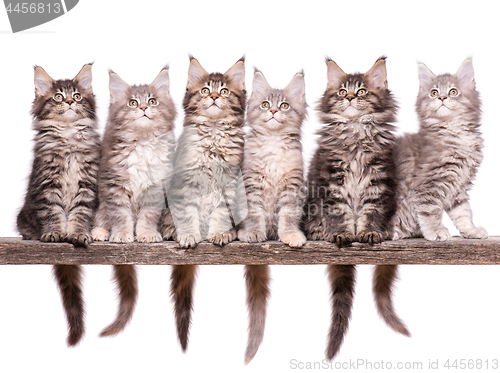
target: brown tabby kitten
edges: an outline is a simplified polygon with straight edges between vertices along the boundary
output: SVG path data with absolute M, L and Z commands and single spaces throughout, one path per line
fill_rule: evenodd
M 135 236 L 139 242 L 158 242 L 169 238 L 164 231 L 159 232 L 162 210 L 165 206 L 164 185 L 168 185 L 173 171 L 173 159 L 175 140 L 173 131 L 176 112 L 169 90 L 169 67 L 164 67 L 150 85 L 128 85 L 115 73 L 110 70 L 110 103 L 108 119 L 103 138 L 102 151 L 102 159 L 99 171 L 99 208 L 97 212 L 92 235 L 95 241 L 109 240 L 110 242 L 125 243 L 133 242 Z M 115 265 L 114 276 L 119 290 L 120 304 L 118 313 L 114 322 L 102 331 L 101 336 L 110 336 L 121 332 L 132 316 L 137 296 L 137 279 L 134 265 Z
M 238 216 L 237 203 L 239 190 L 244 191 L 240 170 L 243 152 L 243 125 L 246 97 L 244 60 L 240 59 L 225 73 L 207 73 L 196 59 L 191 56 L 186 92 L 183 102 L 185 115 L 183 132 L 179 138 L 175 158 L 175 176 L 168 193 L 168 199 L 177 230 L 178 240 L 182 247 L 191 247 L 204 239 L 218 245 L 226 244 L 236 238 L 236 232 L 233 228 L 242 218 Z M 175 265 L 171 277 L 171 294 L 175 304 L 175 312 L 178 338 L 184 351 L 187 347 L 192 305 L 192 293 L 197 267 L 193 265 Z
M 318 107 L 320 119 L 326 125 L 319 131 L 318 148 L 312 160 L 308 177 L 308 198 L 305 208 L 305 231 L 308 239 L 334 242 L 340 247 L 355 241 L 373 244 L 381 242 L 388 237 L 389 222 L 395 208 L 394 197 L 395 193 L 393 151 L 395 139 L 393 133 L 397 105 L 387 86 L 385 56 L 376 61 L 372 68 L 364 74 L 345 74 L 333 60 L 327 60 L 328 72 L 328 85 Z M 355 265 L 329 265 L 328 269 L 331 286 L 333 313 L 326 356 L 331 360 L 338 352 L 348 327 L 354 293 Z M 396 277 L 396 266 L 375 266 L 373 289 L 377 307 L 380 314 L 393 329 L 405 335 L 409 334 L 405 326 L 395 313 L 392 305 L 391 294 L 392 285 Z
M 91 85 L 91 63 L 83 66 L 80 72 L 72 80 L 54 80 L 40 67 L 35 67 L 35 99 L 32 106 L 33 128 L 36 132 L 33 165 L 24 204 L 17 218 L 17 227 L 24 239 L 48 242 L 68 242 L 85 247 L 91 242 L 90 227 L 97 205 L 97 177 L 100 154 L 100 139 L 97 130 L 97 124 L 95 99 Z M 84 305 L 81 286 L 82 268 L 77 265 L 54 265 L 54 273 L 60 289 L 69 327 L 68 344 L 73 347 L 80 341 L 84 333 Z

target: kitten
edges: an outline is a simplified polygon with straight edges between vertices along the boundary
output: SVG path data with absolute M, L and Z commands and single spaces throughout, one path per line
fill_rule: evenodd
M 293 247 L 301 247 L 307 241 L 299 226 L 302 215 L 303 198 L 300 193 L 304 187 L 303 166 L 301 138 L 301 125 L 306 115 L 305 86 L 303 73 L 297 73 L 285 89 L 272 89 L 261 72 L 256 69 L 253 82 L 252 93 L 248 103 L 246 124 L 250 127 L 245 139 L 243 169 L 243 176 L 246 188 L 248 205 L 248 214 L 238 234 L 239 241 L 250 242 L 261 242 L 267 240 L 279 240 Z M 246 265 L 245 272 L 249 318 L 249 338 L 244 361 L 249 363 L 255 355 L 263 339 L 265 323 L 267 299 L 269 295 L 269 265 Z
M 397 139 L 395 150 L 395 159 L 397 170 L 397 210 L 392 222 L 394 229 L 393 239 L 420 237 L 433 241 L 444 241 L 450 237 L 449 231 L 442 225 L 442 215 L 445 210 L 464 238 L 488 238 L 485 228 L 474 226 L 468 194 L 482 159 L 483 142 L 480 131 L 480 98 L 476 90 L 472 62 L 468 57 L 454 75 L 450 74 L 434 75 L 422 62 L 418 66 L 420 87 L 416 105 L 420 126 L 418 133 L 407 134 Z
M 114 71 L 109 72 L 110 105 L 108 119 L 102 142 L 102 158 L 99 170 L 99 204 L 92 232 L 93 240 L 121 243 L 134 242 L 134 235 L 139 242 L 159 242 L 173 233 L 158 232 L 162 210 L 165 206 L 164 187 L 169 185 L 173 170 L 173 157 L 175 144 L 174 125 L 176 110 L 169 91 L 169 69 L 166 65 L 150 85 L 127 85 Z M 101 332 L 101 336 L 115 335 L 122 330 L 131 318 L 137 298 L 137 279 L 134 265 L 114 265 L 114 276 L 119 289 L 120 303 L 118 314 L 114 322 Z
M 100 153 L 100 139 L 97 129 L 96 106 L 91 84 L 92 80 L 91 69 L 92 64 L 86 64 L 72 80 L 54 80 L 40 67 L 35 67 L 35 99 L 32 106 L 33 128 L 36 132 L 33 165 L 24 204 L 17 218 L 17 227 L 24 239 L 48 242 L 69 242 L 77 246 L 85 247 L 91 242 L 90 227 L 97 205 L 97 178 Z M 81 286 L 82 268 L 77 265 L 54 265 L 54 274 L 61 292 L 69 328 L 67 343 L 71 346 L 77 345 L 84 333 L 84 305 Z
M 364 74 L 345 74 L 333 60 L 327 60 L 328 74 L 328 85 L 318 108 L 320 120 L 326 125 L 319 131 L 318 148 L 311 162 L 308 178 L 308 198 L 304 208 L 304 228 L 308 239 L 335 242 L 339 247 L 349 245 L 354 241 L 372 244 L 380 243 L 388 237 L 389 222 L 394 210 L 394 171 L 393 154 L 394 138 L 393 134 L 397 105 L 387 86 L 385 56 L 378 59 L 370 70 Z M 355 265 L 329 265 L 328 270 L 331 285 L 333 312 L 326 355 L 330 360 L 337 354 L 348 327 L 354 293 Z M 393 329 L 408 336 L 409 332 L 393 310 L 391 297 L 392 285 L 396 277 L 396 266 L 375 266 L 373 293 L 379 313 Z
M 235 225 L 242 220 L 238 207 L 242 198 L 238 195 L 244 192 L 240 170 L 243 152 L 244 132 L 242 128 L 246 101 L 244 58 L 240 59 L 225 73 L 207 73 L 195 58 L 190 57 L 190 62 L 186 92 L 183 102 L 185 112 L 184 129 L 178 141 L 175 159 L 175 175 L 168 194 L 168 198 L 177 231 L 178 240 L 181 247 L 192 247 L 205 238 L 212 243 L 220 245 L 226 244 L 236 238 Z M 175 265 L 172 274 L 171 294 L 174 301 L 178 339 L 184 352 L 187 348 L 188 336 L 192 305 L 192 293 L 197 267 L 193 265 Z

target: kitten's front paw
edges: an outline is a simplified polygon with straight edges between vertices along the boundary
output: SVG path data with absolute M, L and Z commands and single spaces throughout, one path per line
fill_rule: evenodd
M 208 242 L 221 246 L 222 246 L 233 241 L 235 237 L 233 237 L 233 234 L 229 231 L 230 232 L 225 232 L 214 236 L 207 239 Z
M 101 227 L 95 227 L 91 232 L 92 239 L 95 241 L 106 241 L 109 239 L 109 235 L 110 235 L 108 230 Z
M 134 237 L 132 233 L 131 232 L 121 231 L 122 232 L 117 232 L 111 235 L 109 239 L 109 242 L 120 243 L 130 243 L 134 241 Z
M 73 233 L 69 234 L 67 238 L 67 242 L 71 243 L 76 246 L 83 247 L 88 247 L 89 244 L 92 243 L 92 238 L 90 234 L 88 233 L 80 232 L 82 233 Z
M 356 235 L 355 240 L 362 243 L 369 243 L 370 245 L 377 244 L 381 243 L 384 239 L 384 237 L 382 233 L 375 231 L 362 231 Z
M 488 234 L 486 230 L 482 227 L 476 227 L 473 229 L 469 230 L 466 232 L 460 232 L 460 233 L 464 238 L 473 239 L 484 239 L 488 238 Z
M 262 242 L 266 240 L 267 238 L 265 233 L 264 232 L 254 231 L 248 231 L 244 229 L 242 229 L 238 231 L 238 239 L 243 242 L 247 242 L 251 243 Z
M 178 237 L 178 241 L 180 246 L 184 248 L 194 247 L 197 243 L 201 241 L 201 236 L 192 234 L 180 234 Z
M 163 240 L 162 236 L 158 231 L 154 230 L 142 230 L 144 231 L 137 232 L 137 241 L 143 243 L 151 243 L 160 242 Z
M 288 233 L 283 235 L 280 239 L 283 243 L 287 244 L 291 247 L 302 247 L 306 242 L 306 238 L 302 232 L 298 231 L 296 232 Z
M 352 233 L 346 232 L 337 232 L 335 233 L 329 233 L 325 235 L 325 240 L 329 242 L 336 243 L 339 248 L 341 247 L 350 246 L 354 240 L 354 236 Z
M 65 241 L 65 237 L 66 238 L 64 233 L 57 231 L 50 231 L 52 232 L 48 232 L 42 235 L 40 239 L 43 242 L 61 242 Z
M 445 241 L 449 239 L 451 237 L 449 232 L 447 228 L 443 227 L 435 231 L 424 233 L 424 238 L 430 241 Z

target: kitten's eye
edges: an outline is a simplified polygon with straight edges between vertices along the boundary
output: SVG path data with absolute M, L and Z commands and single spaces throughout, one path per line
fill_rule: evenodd
M 339 96 L 343 97 L 347 95 L 347 90 L 343 89 L 341 89 L 338 93 Z
M 356 95 L 360 96 L 358 95 L 364 95 L 368 92 L 364 89 L 359 89 L 356 94 Z
M 138 101 L 134 99 L 133 99 L 129 101 L 129 106 L 132 107 L 137 107 L 138 105 Z
M 451 90 L 450 88 L 449 95 L 452 96 L 457 96 L 458 94 L 458 90 L 454 88 L 452 88 Z
M 158 105 L 157 104 L 157 100 L 155 98 L 151 98 L 148 100 L 148 104 L 152 106 Z
M 270 107 L 270 103 L 266 101 L 264 101 L 263 103 L 262 101 L 261 107 L 265 109 L 268 109 Z
M 73 97 L 76 101 L 81 101 L 82 97 L 81 94 L 77 93 L 75 93 L 74 92 Z
M 205 87 L 206 88 L 202 88 L 201 93 L 207 95 L 210 93 L 210 89 Z
M 281 102 L 280 109 L 285 110 L 286 110 L 290 107 L 288 103 L 284 102 L 282 104 Z
M 223 95 L 227 95 L 229 94 L 229 90 L 226 88 L 222 88 L 224 89 L 221 89 L 220 93 Z
M 54 100 L 58 102 L 62 102 L 64 98 L 62 94 L 55 94 L 54 96 Z
M 432 89 L 430 93 L 431 97 L 437 97 L 439 95 L 439 91 L 436 89 Z

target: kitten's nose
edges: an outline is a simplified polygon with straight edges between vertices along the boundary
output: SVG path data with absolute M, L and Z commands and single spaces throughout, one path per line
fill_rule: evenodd
M 218 97 L 219 99 L 219 97 L 218 93 L 214 92 L 211 94 L 211 98 L 215 101 Z
M 275 112 L 276 114 L 278 110 L 274 109 L 272 109 L 271 112 L 274 116 Z
M 74 101 L 70 99 L 69 99 L 65 101 L 69 104 L 68 105 L 72 106 L 71 105 Z
M 147 106 L 141 106 L 140 109 L 144 111 L 144 113 L 147 108 Z
M 446 98 L 447 100 L 447 97 L 445 96 L 440 96 L 439 98 L 443 103 Z
M 351 102 L 355 97 L 356 96 L 351 96 L 349 95 L 347 96 L 346 97 L 349 102 Z

